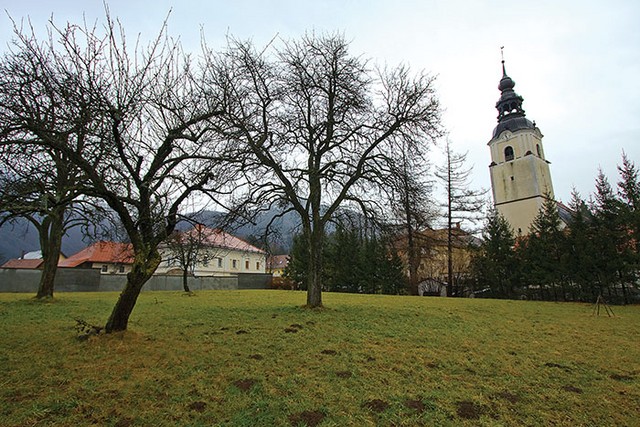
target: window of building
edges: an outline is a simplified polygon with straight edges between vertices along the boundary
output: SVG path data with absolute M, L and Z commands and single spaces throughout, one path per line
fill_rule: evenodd
M 237 269 L 238 267 L 238 260 L 234 259 L 232 261 L 232 267 L 233 269 Z
M 538 156 L 541 157 L 542 157 L 541 152 L 540 145 L 538 144 L 536 144 L 536 148 Z
M 120 265 L 122 266 L 119 266 L 119 273 L 123 273 L 125 272 L 125 268 L 124 265 Z
M 222 268 L 223 266 L 223 262 L 222 258 L 219 257 L 215 259 L 217 259 L 217 264 L 218 268 Z
M 260 262 L 258 262 L 260 261 L 256 262 L 256 270 L 258 270 L 259 272 L 260 268 Z
M 250 262 L 251 261 L 247 260 L 245 262 L 245 269 L 248 270 L 249 270 L 250 266 Z
M 511 146 L 507 146 L 504 151 L 505 159 L 505 161 L 510 161 L 514 159 L 514 151 L 512 147 Z
M 102 265 L 101 270 L 101 272 L 106 273 L 108 270 L 108 265 Z

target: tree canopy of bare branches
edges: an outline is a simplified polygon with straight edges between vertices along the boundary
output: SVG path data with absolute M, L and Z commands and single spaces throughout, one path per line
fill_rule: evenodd
M 125 286 L 106 325 L 107 332 L 125 330 L 140 291 L 160 263 L 158 247 L 173 231 L 182 205 L 197 192 L 207 191 L 210 195 L 224 193 L 233 180 L 218 160 L 224 156 L 224 146 L 212 131 L 208 121 L 224 111 L 222 99 L 212 86 L 205 86 L 204 81 L 210 61 L 193 59 L 166 35 L 166 27 L 145 47 L 138 43 L 132 48 L 127 45 L 123 30 L 107 15 L 104 29 L 69 24 L 61 28 L 50 24 L 48 39 L 41 41 L 31 32 L 16 28 L 13 49 L 2 58 L 0 143 L 5 146 L 42 148 L 56 153 L 80 171 L 86 183 L 83 194 L 101 198 L 117 215 L 134 250 L 134 261 Z
M 396 161 L 406 148 L 431 140 L 440 135 L 440 110 L 434 90 L 434 78 L 424 74 L 413 75 L 407 67 L 375 69 L 368 61 L 350 54 L 344 36 L 308 34 L 298 40 L 284 42 L 280 48 L 268 47 L 260 52 L 250 43 L 232 41 L 226 53 L 217 65 L 217 73 L 211 76 L 217 86 L 225 88 L 224 98 L 227 109 L 220 129 L 237 147 L 236 161 L 240 166 L 247 186 L 244 196 L 260 206 L 281 205 L 299 215 L 309 255 L 307 306 L 314 307 L 322 306 L 322 250 L 325 227 L 343 207 L 349 206 L 360 209 L 366 213 L 380 212 L 385 204 L 385 188 Z

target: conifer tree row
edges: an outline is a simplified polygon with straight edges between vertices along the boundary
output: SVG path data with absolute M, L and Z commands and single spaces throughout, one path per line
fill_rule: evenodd
M 640 212 L 638 208 L 640 197 L 640 182 L 636 165 L 623 153 L 622 162 L 618 169 L 620 177 L 615 189 L 601 170 L 596 177 L 595 191 L 588 204 L 574 189 L 569 207 L 571 216 L 566 228 L 562 228 L 556 201 L 547 199 L 533 223 L 529 234 L 516 240 L 506 220 L 495 212 L 490 215 L 485 226 L 483 243 L 474 258 L 473 267 L 477 291 L 490 296 L 508 298 L 516 297 L 560 301 L 580 301 L 593 302 L 600 296 L 613 303 L 632 303 L 640 300 L 638 285 L 640 266 L 639 242 L 640 232 Z

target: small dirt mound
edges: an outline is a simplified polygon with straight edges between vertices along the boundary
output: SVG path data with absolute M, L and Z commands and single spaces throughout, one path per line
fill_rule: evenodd
M 495 394 L 495 397 L 499 399 L 505 400 L 513 404 L 518 403 L 520 400 L 519 396 L 516 395 L 507 391 L 504 391 L 499 393 Z
M 364 402 L 361 406 L 363 407 L 377 413 L 381 413 L 388 409 L 390 405 L 389 403 L 380 399 L 375 399 Z
M 298 331 L 298 329 L 294 328 L 285 328 L 284 331 L 286 333 L 297 333 Z
M 233 385 L 242 391 L 248 391 L 258 382 L 254 379 L 241 379 L 233 382 Z
M 582 394 L 583 392 L 583 390 L 577 387 L 571 385 L 567 385 L 567 386 L 562 387 L 562 390 L 578 394 Z
M 114 426 L 117 427 L 129 427 L 133 424 L 133 420 L 131 418 L 123 417 L 125 418 L 120 418 L 115 424 Z
M 482 406 L 470 401 L 462 401 L 457 403 L 457 414 L 460 418 L 472 420 L 476 420 L 480 418 L 484 411 L 484 409 Z
M 629 375 L 617 374 L 612 374 L 611 373 L 610 378 L 617 381 L 630 381 L 634 380 L 634 377 Z
M 325 349 L 321 351 L 321 354 L 328 355 L 337 355 L 337 351 L 329 349 Z
M 418 413 L 421 413 L 425 411 L 426 407 L 426 406 L 422 401 L 418 400 L 407 399 L 404 403 L 405 407 L 406 407 L 415 411 Z
M 253 354 L 248 356 L 250 359 L 257 360 L 263 360 L 264 358 L 264 356 L 260 354 Z
M 237 335 L 248 334 L 249 332 L 245 330 L 240 330 L 236 331 L 236 333 Z
M 326 415 L 320 411 L 305 411 L 289 415 L 289 420 L 292 426 L 297 426 L 304 425 L 310 427 L 314 427 L 318 425 L 322 422 Z
M 371 356 L 368 356 L 366 359 L 367 362 L 372 362 L 376 361 L 376 358 Z
M 350 378 L 353 376 L 352 372 L 348 371 L 338 371 L 337 373 L 336 371 L 336 376 L 338 376 L 340 378 L 347 379 L 345 378 Z
M 562 369 L 563 370 L 567 372 L 571 372 L 571 368 L 567 366 L 555 363 L 549 362 L 544 364 L 545 367 Z
M 200 412 L 200 413 L 205 411 L 207 405 L 206 402 L 200 401 L 196 401 L 191 403 L 188 407 L 191 410 L 196 412 Z

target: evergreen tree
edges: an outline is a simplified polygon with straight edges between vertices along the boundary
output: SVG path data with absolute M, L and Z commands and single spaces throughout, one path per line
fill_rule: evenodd
M 489 214 L 483 232 L 483 241 L 479 249 L 474 255 L 472 262 L 472 270 L 476 280 L 476 290 L 489 289 L 492 296 L 504 298 L 510 298 L 516 295 L 518 285 L 517 281 L 519 269 L 518 260 L 514 252 L 515 238 L 514 233 L 506 219 L 494 209 Z
M 569 283 L 567 279 L 567 270 L 566 239 L 564 234 L 561 230 L 561 222 L 556 201 L 546 194 L 542 207 L 532 223 L 529 236 L 524 241 L 525 245 L 523 253 L 524 263 L 527 267 L 526 276 L 533 287 L 540 290 L 541 299 L 565 300 L 569 298 Z
M 577 288 L 578 294 L 578 299 L 588 301 L 595 301 L 599 293 L 597 289 L 597 271 L 595 270 L 593 261 L 599 249 L 595 238 L 593 225 L 593 216 L 587 205 L 582 199 L 580 195 L 574 187 L 571 194 L 572 198 L 569 206 L 571 210 L 571 220 L 569 226 L 567 237 L 567 247 L 569 252 L 567 267 L 568 275 Z
M 325 277 L 327 289 L 331 291 L 354 292 L 359 292 L 359 285 L 361 273 L 360 260 L 360 255 L 362 243 L 357 231 L 340 226 L 332 235 L 327 238 L 325 261 Z
M 308 254 L 308 245 L 304 234 L 298 234 L 293 237 L 292 246 L 289 256 L 289 261 L 283 275 L 295 283 L 296 289 L 306 290 L 307 286 Z
M 618 183 L 618 193 L 621 203 L 620 215 L 621 231 L 625 240 L 622 245 L 621 250 L 624 264 L 624 268 L 621 277 L 624 294 L 625 302 L 628 302 L 627 289 L 627 285 L 635 283 L 638 277 L 638 273 L 640 266 L 640 183 L 638 170 L 633 162 L 629 160 L 625 153 L 622 154 L 622 165 L 618 167 L 620 175 L 620 180 Z
M 594 253 L 593 262 L 596 273 L 598 293 L 605 296 L 610 300 L 617 299 L 617 286 L 620 282 L 619 278 L 624 269 L 624 262 L 621 253 L 621 249 L 628 237 L 626 227 L 622 227 L 620 221 L 622 204 L 614 192 L 607 178 L 600 169 L 596 179 L 596 190 L 592 207 L 594 214 L 594 239 L 598 244 L 598 251 Z

